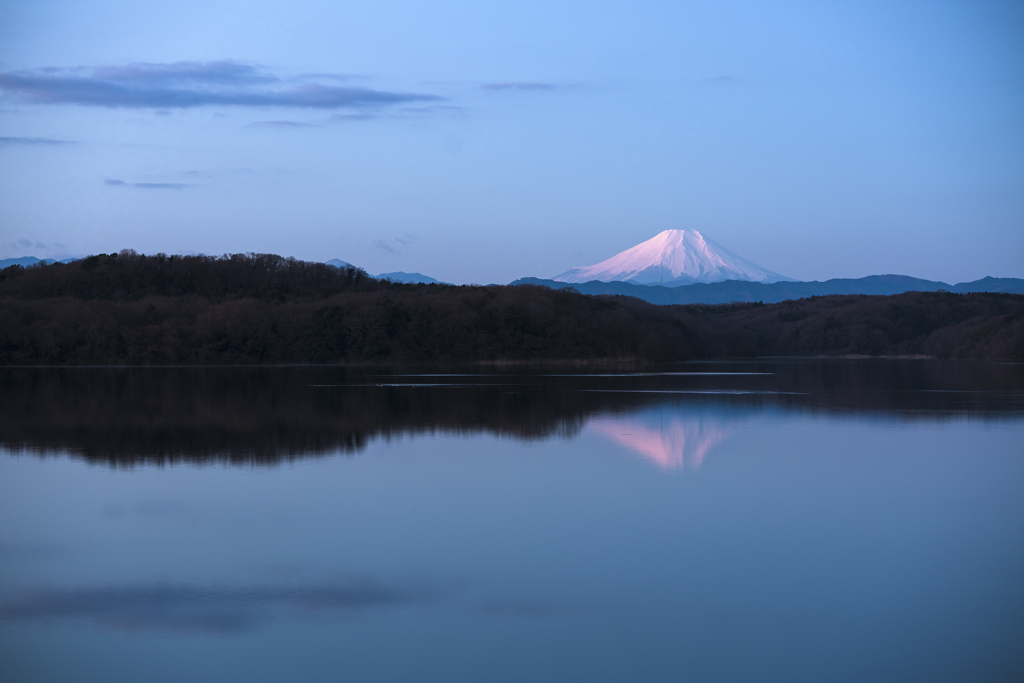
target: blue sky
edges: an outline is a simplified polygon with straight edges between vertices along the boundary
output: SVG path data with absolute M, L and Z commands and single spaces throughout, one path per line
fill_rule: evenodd
M 798 280 L 900 273 L 955 283 L 988 275 L 1024 277 L 1024 4 L 1004 2 L 655 2 L 642 3 L 293 2 L 0 2 L 0 256 L 74 256 L 131 248 L 145 252 L 270 252 L 317 260 L 340 258 L 375 272 L 417 271 L 454 282 L 507 282 L 521 276 L 551 277 L 573 266 L 594 264 L 667 228 L 694 228 L 748 259 Z

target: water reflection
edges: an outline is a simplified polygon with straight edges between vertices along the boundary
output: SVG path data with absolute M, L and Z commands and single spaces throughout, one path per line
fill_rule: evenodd
M 471 435 L 485 433 L 521 441 L 574 436 L 587 427 L 667 468 L 696 468 L 723 435 L 722 411 L 754 414 L 768 406 L 794 411 L 870 414 L 909 420 L 1000 419 L 1024 414 L 1024 365 L 938 361 L 857 361 L 831 359 L 692 364 L 657 372 L 536 368 L 489 368 L 455 371 L 378 368 L 308 367 L 304 368 L 0 369 L 0 446 L 39 454 L 62 453 L 115 465 L 223 462 L 261 466 L 298 458 L 357 452 L 374 439 L 434 433 Z
M 380 680 L 790 681 L 1023 680 L 1019 643 L 1024 639 L 1024 461 L 1019 454 L 1024 418 L 1024 366 L 975 363 L 814 360 L 680 365 L 663 374 L 543 368 L 460 371 L 370 368 L 0 369 L 0 681 Z M 151 468 L 180 463 L 219 466 Z
M 692 413 L 675 411 L 672 406 L 660 406 L 654 409 L 644 410 L 628 416 L 598 416 L 587 422 L 586 429 L 607 438 L 644 458 L 663 469 L 697 470 L 711 449 L 725 439 L 728 432 L 725 419 L 721 416 L 706 410 Z
M 260 623 L 288 613 L 332 612 L 339 613 L 405 605 L 424 600 L 428 595 L 406 590 L 400 590 L 363 581 L 309 586 L 271 585 L 236 586 L 175 584 L 161 583 L 145 585 L 90 587 L 40 591 L 0 604 L 0 620 L 53 619 L 87 620 L 101 626 L 129 630 L 158 630 L 227 632 L 247 630 Z

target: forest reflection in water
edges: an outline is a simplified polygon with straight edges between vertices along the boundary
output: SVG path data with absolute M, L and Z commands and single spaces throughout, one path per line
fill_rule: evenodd
M 532 367 L 28 368 L 0 370 L 0 681 L 359 680 L 530 681 L 899 681 L 1022 680 L 1024 626 L 1024 464 L 1019 443 L 1024 417 L 1024 366 L 935 360 L 773 359 L 650 367 Z
M 575 437 L 585 429 L 609 439 L 661 467 L 695 469 L 732 428 L 765 410 L 855 415 L 897 420 L 1010 419 L 1024 416 L 1024 365 L 926 360 L 784 359 L 743 362 L 696 363 L 650 368 L 493 367 L 431 368 L 412 366 L 237 368 L 29 368 L 0 370 L 0 442 L 6 449 L 46 455 L 65 453 L 94 462 L 122 466 L 183 462 L 270 465 L 286 460 L 360 451 L 371 441 L 424 434 L 488 434 L 525 441 Z

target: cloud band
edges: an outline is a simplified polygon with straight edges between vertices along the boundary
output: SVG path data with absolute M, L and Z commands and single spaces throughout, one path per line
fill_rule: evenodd
M 438 101 L 443 98 L 428 94 L 395 92 L 312 82 L 285 81 L 254 66 L 230 61 L 211 62 L 180 62 L 165 64 L 139 63 L 124 66 L 68 69 L 48 68 L 0 73 L 0 90 L 12 96 L 37 104 L 69 104 L 115 108 L 132 108 L 181 109 L 208 106 L 280 107 L 330 109 L 377 107 L 404 103 Z

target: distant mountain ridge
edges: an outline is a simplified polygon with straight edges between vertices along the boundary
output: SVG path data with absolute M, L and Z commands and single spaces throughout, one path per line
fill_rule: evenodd
M 385 279 L 396 283 L 413 284 L 449 284 L 418 272 L 411 273 L 402 271 L 396 271 L 369 276 L 378 279 Z M 325 263 L 339 268 L 356 267 L 352 264 L 336 258 L 326 261 Z
M 618 281 L 569 282 L 529 277 L 517 279 L 509 285 L 538 285 L 556 289 L 572 288 L 584 294 L 630 296 L 658 305 L 687 304 L 718 304 L 740 302 L 774 303 L 816 296 L 839 295 L 891 295 L 914 291 L 931 292 L 943 290 L 955 293 L 997 293 L 1024 294 L 1024 279 L 987 277 L 974 281 L 954 285 L 907 276 L 890 274 L 869 276 L 855 279 L 845 278 L 806 282 L 788 280 L 771 283 L 731 280 L 708 283 L 678 284 L 640 284 Z M 422 274 L 397 271 L 369 276 L 398 283 L 450 284 Z M 26 256 L 0 260 L 0 269 L 16 265 L 27 267 L 40 263 L 49 264 L 56 260 Z M 339 259 L 332 259 L 324 263 L 341 268 L 355 266 Z M 70 263 L 81 259 L 69 258 L 59 262 Z
M 665 230 L 654 237 L 595 265 L 573 268 L 555 277 L 554 281 L 573 283 L 618 281 L 649 285 L 658 284 L 671 286 L 698 283 L 707 283 L 731 280 L 771 283 L 792 280 L 739 256 L 696 230 Z
M 890 295 L 913 291 L 936 291 L 943 290 L 955 293 L 994 292 L 1024 294 L 1024 279 L 987 277 L 976 281 L 951 285 L 938 281 L 932 281 L 900 275 L 877 275 L 854 279 L 835 279 L 809 282 L 787 281 L 768 284 L 735 280 L 674 286 L 643 285 L 624 282 L 596 282 L 572 283 L 534 278 L 522 278 L 511 283 L 515 285 L 532 284 L 558 289 L 573 288 L 584 294 L 599 295 L 621 295 L 634 297 L 657 305 L 686 304 L 717 304 L 737 302 L 752 302 L 775 303 L 814 296 L 864 294 L 869 295 Z
M 377 279 L 384 279 L 396 282 L 410 284 L 446 284 L 434 278 L 418 273 L 409 273 L 401 271 L 385 273 L 373 276 Z
M 25 256 L 16 258 L 0 259 L 0 269 L 6 268 L 15 265 L 19 265 L 23 267 L 28 267 L 40 262 L 46 265 L 57 262 L 55 259 L 42 259 L 32 256 Z M 76 257 L 60 260 L 61 263 L 69 263 L 78 260 Z

